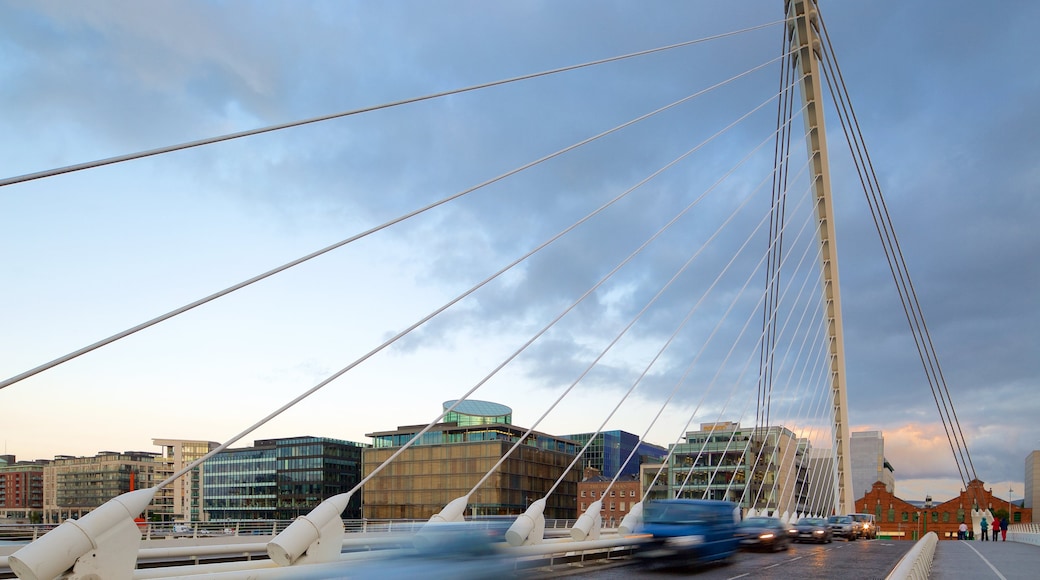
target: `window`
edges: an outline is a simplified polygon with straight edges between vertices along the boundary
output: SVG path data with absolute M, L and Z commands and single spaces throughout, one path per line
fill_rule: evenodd
M 615 511 L 615 503 L 611 501 L 609 507 L 610 511 Z
M 585 502 L 581 502 L 581 510 L 584 511 L 587 509 L 587 506 Z
M 620 502 L 619 508 L 619 512 L 620 511 L 624 512 L 626 509 L 626 502 Z
M 580 495 L 582 496 L 580 497 L 586 497 L 586 490 L 582 490 Z
M 610 497 L 615 497 L 615 491 L 613 490 L 611 490 L 610 495 Z
M 629 493 L 629 497 L 636 497 L 636 493 L 635 490 L 630 490 Z

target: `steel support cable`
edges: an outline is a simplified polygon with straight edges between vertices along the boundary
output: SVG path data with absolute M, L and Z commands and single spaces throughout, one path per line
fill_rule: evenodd
M 593 435 L 596 436 L 629 396 L 641 383 L 647 374 L 692 318 L 703 302 L 721 280 L 724 275 L 735 262 L 738 255 L 738 250 L 731 258 L 701 296 L 690 309 L 658 351 L 651 359 L 629 389 Z M 763 186 L 764 180 L 730 215 L 702 245 L 700 249 L 694 254 L 680 272 L 684 271 L 688 266 L 723 230 L 754 197 L 755 193 Z M 682 383 L 682 381 L 675 383 L 671 392 L 662 404 L 644 432 L 639 438 L 639 443 L 643 442 L 665 409 L 674 397 Z M 763 141 L 710 187 L 707 192 L 712 191 L 752 157 L 767 141 Z M 553 493 L 566 474 L 583 455 L 592 442 L 592 437 L 586 444 L 546 495 Z M 622 465 L 626 465 L 632 459 L 639 447 L 634 447 Z M 605 489 L 611 489 L 620 475 L 620 469 Z M 693 362 L 687 370 L 687 375 L 703 352 L 703 347 L 695 357 Z M 722 325 L 721 319 L 709 337 L 708 341 Z M 745 247 L 750 240 L 750 236 L 745 242 Z
M 811 473 L 805 482 L 804 493 L 808 500 L 807 508 L 811 514 L 822 515 L 823 511 L 822 503 L 826 497 L 829 504 L 832 508 L 836 504 L 837 499 L 832 490 L 826 490 L 822 489 L 823 477 L 823 470 L 813 465 L 813 457 L 811 452 L 807 458 Z M 829 370 L 826 366 L 828 360 L 826 351 L 821 349 L 819 353 L 820 359 L 817 364 L 816 370 L 819 383 L 820 396 L 817 402 L 818 410 L 816 422 L 810 430 L 810 438 L 815 439 L 817 435 L 818 424 L 823 423 L 831 405 L 823 405 L 829 398 L 829 393 L 826 389 Z M 833 456 L 833 442 L 835 438 L 831 436 L 829 440 L 832 446 L 831 450 Z
M 708 392 L 713 388 L 726 365 L 735 352 L 738 344 L 750 325 L 754 315 L 753 313 L 746 318 L 742 327 L 723 360 L 722 360 L 712 379 L 709 383 Z M 716 422 L 720 419 L 736 392 L 739 381 L 743 377 L 754 358 L 754 354 L 750 353 L 747 358 L 742 372 L 738 380 L 731 389 L 729 396 L 726 401 L 720 409 Z M 747 279 L 740 291 L 736 293 L 737 297 L 744 295 L 753 279 L 755 273 L 758 269 L 766 260 L 768 256 L 768 251 L 762 257 Z M 681 493 L 686 486 L 692 473 L 692 469 L 687 475 L 676 494 L 676 498 Z M 676 438 L 676 442 L 680 441 L 685 432 L 694 418 L 692 414 L 684 428 L 683 432 Z M 765 297 L 764 292 L 754 306 L 755 310 L 764 302 Z M 731 306 L 726 312 L 723 317 L 728 316 L 731 309 L 736 303 L 736 297 Z M 700 458 L 704 449 L 703 445 L 695 459 L 694 463 Z M 756 342 L 755 347 L 759 347 L 759 343 L 763 338 L 761 332 Z M 745 412 L 750 402 L 750 398 L 746 398 Z M 767 220 L 764 216 L 763 221 Z
M 865 169 L 860 142 L 850 133 L 844 99 L 835 89 L 832 83 L 833 72 L 825 78 L 833 96 L 837 94 L 835 102 L 846 138 L 853 153 L 853 160 L 860 178 L 891 273 L 921 361 L 953 454 L 958 463 L 959 474 L 966 488 L 965 473 L 967 469 L 967 464 L 964 459 L 962 442 L 956 439 L 948 404 L 937 383 L 937 375 L 935 371 L 935 362 L 924 341 L 922 313 L 913 305 L 908 284 L 909 273 L 904 264 L 900 264 L 901 252 L 897 253 L 894 243 L 895 235 L 890 222 L 881 210 L 875 185 L 865 173 Z
M 706 347 L 721 328 L 725 320 L 736 306 L 740 298 L 750 284 L 754 277 L 754 273 L 765 259 L 764 255 L 746 280 L 742 289 L 735 294 L 727 309 L 720 318 L 692 361 L 686 368 L 682 376 L 676 383 L 671 394 L 662 407 L 658 414 L 659 415 L 674 396 L 681 385 L 685 383 L 694 366 L 698 362 Z M 712 381 L 702 395 L 700 400 L 690 415 L 675 441 L 677 446 L 696 416 L 705 399 L 714 387 L 714 381 Z M 761 219 L 756 227 L 734 254 L 726 268 L 728 268 L 736 258 L 750 243 L 752 238 L 766 222 L 768 214 Z M 658 471 L 655 475 L 641 500 L 645 501 L 649 492 L 659 479 L 662 472 Z M 676 447 L 674 446 L 668 452 L 662 462 L 668 464 L 675 452 Z M 760 189 L 764 184 L 764 179 L 755 190 Z M 750 323 L 750 316 L 744 328 Z
M 570 232 L 630 194 L 634 190 L 685 158 L 694 153 L 765 105 L 767 100 L 757 107 L 699 144 L 636 185 L 608 201 L 522 256 L 416 322 L 316 385 L 303 393 L 260 421 L 190 464 L 161 483 L 159 487 L 164 486 L 189 471 L 220 451 L 266 423 L 289 408 L 301 401 L 392 344 L 412 331 L 470 295 L 525 260 Z M 482 381 L 465 395 L 457 400 L 455 404 L 442 412 L 440 416 L 429 424 L 401 449 L 386 460 L 386 464 L 397 456 L 435 425 L 442 418 L 450 412 L 483 384 Z M 703 93 L 702 91 L 664 107 L 581 142 L 583 144 L 674 106 Z M 529 167 L 544 160 L 576 147 L 575 145 L 524 166 Z M 355 489 L 359 488 L 381 470 L 381 465 L 370 476 L 361 481 Z M 520 170 L 514 170 L 495 179 L 497 181 Z M 493 181 L 489 181 L 465 191 L 472 191 Z M 563 312 L 553 324 L 567 312 Z M 418 210 L 407 215 L 416 215 Z M 331 246 L 320 252 L 328 251 Z M 688 212 L 692 204 L 685 209 Z M 452 197 L 460 197 L 460 193 Z M 542 332 L 548 331 L 547 326 Z M 317 254 L 310 254 L 311 258 Z M 570 307 L 577 306 L 577 302 Z M 600 284 L 606 281 L 605 277 Z M 503 368 L 499 367 L 495 372 Z M 360 235 L 353 238 L 357 239 Z
M 917 296 L 909 276 L 909 271 L 899 245 L 874 171 L 865 147 L 861 148 L 862 134 L 849 100 L 839 68 L 836 63 L 827 62 L 837 71 L 831 73 L 844 92 L 839 92 L 831 87 L 837 108 L 852 120 L 847 122 L 855 125 L 854 136 L 850 135 L 850 129 L 844 116 L 839 115 L 863 185 L 888 262 L 909 324 L 945 431 L 951 447 L 963 485 L 967 489 L 966 473 L 977 480 L 962 431 L 931 340 Z M 831 78 L 825 75 L 827 82 L 831 85 Z
M 786 447 L 778 461 L 777 474 L 771 491 L 774 495 L 783 493 L 785 489 L 789 490 L 790 496 L 785 512 L 792 509 L 797 512 L 799 499 L 804 492 L 804 479 L 800 485 L 798 468 L 803 467 L 798 459 L 799 437 L 796 436 L 794 442 Z M 812 426 L 810 433 L 819 419 L 822 408 L 819 403 L 826 394 L 822 385 L 817 389 L 814 396 L 810 396 L 808 385 L 804 389 L 806 394 L 798 398 L 799 404 L 793 418 L 794 424 L 803 421 Z M 794 392 L 796 397 L 801 392 L 797 387 Z M 780 421 L 777 425 L 785 425 L 788 421 Z M 783 388 L 786 394 L 790 383 Z M 818 347 L 823 350 L 824 345 L 820 343 Z M 784 487 L 779 486 L 781 481 L 785 482 Z M 788 454 L 794 452 L 794 459 Z M 806 409 L 806 401 L 813 401 L 808 404 Z M 811 440 L 806 436 L 807 441 Z
M 679 386 L 685 383 L 694 366 L 707 346 L 721 327 L 723 322 L 735 307 L 739 299 L 753 279 L 754 273 L 766 258 L 763 256 L 756 267 L 749 276 L 740 292 L 736 293 L 728 308 L 723 314 L 695 357 L 687 367 L 682 376 L 673 388 L 669 401 L 674 395 Z M 682 429 L 675 440 L 676 446 L 681 440 L 697 414 L 706 397 L 714 387 L 715 381 L 712 381 L 707 388 Z M 750 242 L 752 237 L 764 225 L 768 213 L 759 223 L 741 247 L 735 252 L 731 262 L 737 257 Z M 661 474 L 660 470 L 654 477 L 646 493 L 655 486 Z M 667 464 L 675 452 L 675 446 L 666 455 L 663 462 Z M 764 180 L 756 189 L 757 190 L 764 184 Z M 745 327 L 750 323 L 750 319 L 745 323 Z M 643 500 L 647 499 L 644 494 Z
M 801 355 L 809 336 L 808 328 L 805 333 L 801 331 L 806 325 L 806 319 L 807 315 L 813 302 L 807 300 L 803 302 L 802 297 L 805 293 L 810 277 L 807 275 L 802 278 L 802 283 L 793 302 L 799 306 L 800 314 L 792 336 L 801 336 L 802 340 L 797 356 L 792 356 L 790 351 L 786 352 L 781 359 L 779 371 L 785 371 L 788 360 L 795 360 L 802 361 L 802 373 L 809 360 L 801 358 Z M 808 419 L 802 416 L 805 406 L 806 397 L 798 397 L 800 387 L 795 387 L 794 397 L 799 401 L 797 412 L 794 413 L 793 422 L 796 423 Z M 777 463 L 777 477 L 774 481 L 772 492 L 776 492 L 780 482 L 780 471 L 787 457 L 786 450 Z M 789 374 L 783 384 L 783 388 L 780 394 L 782 399 L 786 397 L 792 384 L 801 384 L 801 382 L 792 381 L 792 377 Z M 777 422 L 778 427 L 785 425 L 790 419 L 791 410 L 789 404 L 786 410 L 789 418 Z M 801 265 L 808 253 L 808 247 L 805 254 L 793 273 L 796 274 L 802 270 Z M 785 334 L 786 328 L 788 321 L 778 330 L 781 336 Z M 819 258 L 823 248 L 816 244 L 817 251 L 814 257 Z M 817 308 L 813 308 L 812 311 L 822 314 L 822 309 Z M 795 491 L 794 484 L 791 484 L 791 489 L 793 495 Z M 789 372 L 793 374 L 795 367 L 792 365 Z M 817 328 L 817 333 L 822 330 L 819 326 L 812 325 Z M 794 446 L 789 446 L 788 450 L 794 449 Z M 784 290 L 785 295 L 789 289 L 789 287 Z M 787 475 L 790 478 L 790 469 Z M 776 362 L 774 360 L 770 366 Z M 822 343 L 818 346 L 823 347 Z M 766 425 L 767 428 L 771 425 Z
M 779 59 L 773 59 L 767 62 L 643 115 L 494 177 L 464 190 L 407 213 L 357 234 L 202 298 L 45 363 L 0 382 L 1 389 L 119 340 L 272 276 L 409 219 L 552 159 L 680 105 L 767 67 Z
M 769 99 L 653 173 L 534 249 L 408 328 L 304 394 L 288 406 L 290 406 L 343 374 L 448 308 L 550 244 L 600 213 L 638 188 L 703 147 L 747 118 L 768 103 Z M 416 442 L 445 416 L 475 392 L 510 362 L 518 356 L 574 308 L 590 295 L 669 227 L 702 199 L 706 193 L 688 206 L 665 227 L 658 231 L 655 236 L 646 242 L 543 328 L 448 408 L 416 434 L 403 446 L 385 460 L 355 486 L 352 491 L 359 489 L 408 448 Z M 535 428 L 530 427 L 524 438 Z M 251 430 L 260 427 L 256 425 Z M 506 455 L 512 452 L 512 448 Z
M 824 382 L 826 375 L 823 368 L 825 362 L 824 353 L 826 352 L 825 341 L 820 340 L 825 324 L 817 326 L 816 340 L 812 344 L 817 345 L 817 356 L 811 359 L 807 357 L 800 376 L 799 383 L 803 382 L 810 360 L 815 360 L 815 370 L 811 376 L 818 376 L 821 383 L 813 383 L 805 382 L 805 393 L 817 393 L 810 404 L 810 409 L 815 405 L 815 411 L 810 410 L 811 417 L 807 421 L 810 426 L 804 438 L 809 442 L 810 448 L 818 425 L 823 421 L 825 409 L 823 404 L 829 393 Z M 796 493 L 796 497 L 808 497 L 816 491 L 810 479 L 803 479 Z M 803 513 L 806 507 L 811 511 L 815 509 L 811 503 L 803 505 Z M 802 462 L 808 462 L 810 458 L 806 455 Z M 798 468 L 804 467 L 799 462 Z M 817 384 L 815 388 L 810 385 Z M 795 468 L 793 462 L 791 468 Z
M 774 172 L 772 205 L 776 206 L 786 186 L 786 164 L 783 160 L 787 159 L 790 146 L 790 127 L 788 122 L 791 118 L 793 106 L 793 95 L 795 71 L 790 65 L 790 58 L 785 58 L 780 67 L 779 83 L 782 96 L 777 105 L 777 126 L 785 128 L 777 136 L 774 148 Z M 756 411 L 756 424 L 769 425 L 769 390 L 771 389 L 772 377 L 770 370 L 766 368 L 759 386 L 759 407 Z M 776 221 L 771 217 L 769 239 L 775 255 L 771 259 L 766 272 L 766 292 L 773 288 L 776 264 L 782 251 L 782 240 L 774 245 L 772 241 L 779 227 L 777 220 L 782 221 L 782 210 Z M 763 311 L 763 329 L 770 327 L 776 306 L 775 293 L 769 297 Z M 760 359 L 760 365 L 770 358 L 769 352 L 773 346 L 773 341 L 767 338 L 763 343 Z M 787 46 L 786 33 L 782 37 L 782 54 Z
M 816 403 L 819 408 L 809 432 L 808 438 L 811 442 L 818 437 L 816 433 L 819 424 L 824 422 L 824 414 L 832 404 L 826 407 L 822 404 L 829 399 L 829 391 L 827 383 L 829 372 L 827 365 L 829 355 L 822 343 L 817 354 L 818 359 L 810 376 L 816 376 L 819 383 L 817 388 L 821 393 Z M 820 514 L 822 508 L 820 503 L 825 496 L 821 487 L 822 470 L 812 467 L 812 475 L 804 482 L 803 491 L 809 499 L 808 509 L 811 513 Z M 833 457 L 833 447 L 835 438 L 831 427 L 831 435 L 829 439 L 830 449 Z M 831 507 L 835 504 L 837 500 L 831 489 L 829 500 Z M 821 320 L 821 335 L 825 326 L 825 320 Z M 807 460 L 811 466 L 812 460 L 811 453 Z
M 803 361 L 800 372 L 800 376 L 796 383 L 799 384 L 805 384 L 805 389 L 806 393 L 817 392 L 815 399 L 817 401 L 816 406 L 819 407 L 820 403 L 823 399 L 820 395 L 825 395 L 826 386 L 823 382 L 815 389 L 811 389 L 810 385 L 813 384 L 805 381 L 806 371 L 815 360 L 815 371 L 810 375 L 820 375 L 820 381 L 825 380 L 826 370 L 823 366 L 826 361 L 825 355 L 827 350 L 826 341 L 820 340 L 826 325 L 822 310 L 812 309 L 820 315 L 819 325 L 813 325 L 817 329 L 814 335 L 814 341 L 808 341 L 809 333 L 802 334 L 803 338 L 797 359 Z M 808 437 L 805 439 L 811 442 L 813 433 L 815 426 L 819 421 L 822 410 L 818 408 L 812 420 L 808 420 L 809 424 L 813 426 Z M 806 492 L 807 484 L 803 479 L 801 486 L 793 485 L 792 494 L 796 499 Z M 816 345 L 816 356 L 807 356 L 803 358 L 801 353 L 804 349 L 806 343 L 812 344 Z M 801 414 L 801 410 L 807 397 L 800 397 L 798 418 Z M 790 468 L 793 469 L 802 465 L 796 466 L 792 460 Z M 780 465 L 783 465 L 784 458 L 781 458 Z M 809 311 L 807 302 L 805 312 Z M 790 470 L 787 475 L 790 476 Z
M 884 213 L 881 209 L 884 200 L 879 200 L 879 192 L 875 189 L 876 175 L 873 182 L 866 171 L 866 163 L 864 159 L 865 146 L 862 147 L 856 135 L 851 134 L 847 119 L 850 115 L 851 105 L 846 105 L 846 95 L 836 90 L 832 83 L 832 77 L 840 78 L 840 68 L 835 74 L 836 64 L 832 57 L 824 63 L 833 70 L 825 70 L 825 80 L 830 88 L 855 165 L 874 220 L 875 225 L 907 319 L 936 404 L 956 461 L 958 452 L 955 448 L 954 435 L 949 431 L 952 427 L 946 402 L 936 384 L 934 364 L 923 342 L 922 323 L 921 313 L 912 305 L 907 283 L 909 273 L 905 266 L 897 263 L 902 257 L 901 252 L 897 252 L 898 243 L 891 225 L 890 217 L 886 220 L 887 208 Z M 960 462 L 958 468 L 963 484 L 964 476 Z M 955 445 L 960 448 L 959 440 Z
M 537 78 L 666 51 L 742 34 L 787 23 L 784 19 L 742 29 L 660 47 L 558 68 L 426 95 L 330 114 L 202 139 L 68 166 L 7 178 L 0 180 L 0 187 L 58 175 L 177 151 L 241 138 L 390 108 Z
M 772 280 L 778 278 L 782 265 L 786 258 L 782 258 L 781 262 L 774 262 L 773 269 L 773 274 L 770 284 L 766 284 L 766 289 L 765 294 L 772 297 L 774 309 L 778 307 L 784 295 L 778 294 L 780 285 Z M 775 352 L 775 348 L 771 347 L 770 350 L 769 358 L 764 361 L 764 365 L 760 365 L 758 381 L 760 385 L 764 373 L 771 373 L 771 389 L 764 394 L 772 399 L 772 375 L 774 374 Z M 777 336 L 777 328 L 775 314 L 770 317 L 772 321 L 770 324 L 762 329 L 762 335 L 760 339 L 760 345 L 766 341 L 771 341 L 775 344 Z M 759 424 L 756 417 L 755 429 L 751 438 L 746 446 L 745 451 L 754 443 L 760 432 L 764 432 L 767 439 L 769 436 L 769 427 L 772 421 Z M 782 240 L 783 232 L 785 225 L 778 230 L 772 240 L 770 252 L 771 256 L 775 254 L 775 247 Z M 759 460 L 764 448 L 758 448 L 752 468 L 753 473 L 758 467 Z M 800 304 L 802 294 L 804 290 L 804 284 L 808 282 L 808 278 L 803 279 L 803 290 L 799 290 L 799 296 L 796 300 L 796 304 Z M 800 271 L 803 262 L 808 251 L 808 246 L 795 271 Z M 820 248 L 817 248 L 817 257 L 820 252 Z M 785 328 L 788 321 L 783 324 Z M 768 400 L 766 406 L 771 404 Z M 786 288 L 783 293 L 786 294 L 787 290 Z M 713 481 L 714 474 L 711 475 Z
M 815 246 L 806 243 L 806 247 L 794 268 L 794 274 L 801 271 L 806 259 L 809 255 L 809 249 Z M 749 357 L 746 362 L 740 376 L 735 383 L 731 391 L 735 394 L 740 382 L 750 366 L 753 357 Z M 801 303 L 801 298 L 804 293 L 809 278 L 805 276 L 802 283 L 793 303 Z M 806 226 L 811 222 L 812 212 L 809 212 L 799 231 L 796 234 L 796 238 L 801 238 L 806 230 Z M 752 465 L 752 474 L 756 471 L 764 448 L 760 448 Z M 756 429 L 743 450 L 744 455 L 758 433 L 759 428 L 756 424 Z M 708 483 L 709 488 L 713 484 L 721 465 L 720 463 L 710 477 Z M 759 345 L 764 341 L 769 333 L 765 328 L 758 338 Z M 731 435 L 730 439 L 723 453 L 729 452 L 733 437 L 735 437 L 735 430 Z M 779 332 L 781 336 L 785 334 L 790 320 L 789 318 Z M 795 328 L 793 333 L 798 334 L 804 319 L 800 319 Z M 784 299 L 792 286 L 788 286 L 784 290 L 783 294 L 779 295 L 779 299 Z M 747 405 L 738 420 L 743 418 L 747 411 Z M 807 198 L 803 196 L 799 202 L 799 206 Z M 816 246 L 816 255 L 818 256 L 821 249 Z M 764 369 L 760 367 L 760 375 L 756 380 L 761 380 L 761 373 Z M 719 414 L 720 419 L 725 409 L 723 407 Z M 768 425 L 763 426 L 768 436 Z M 771 367 L 771 360 L 770 362 L 765 368 Z M 784 258 L 785 263 L 790 256 Z M 783 261 L 779 266 L 783 267 Z M 820 226 L 817 222 L 817 228 Z
M 801 335 L 803 338 L 803 348 L 804 346 L 804 341 L 808 338 L 808 334 L 803 334 L 800 330 L 804 324 L 804 316 L 808 309 L 808 303 L 805 303 L 805 307 L 794 332 L 795 335 Z M 804 277 L 801 287 L 798 292 L 798 296 L 795 300 L 795 303 L 802 304 L 801 296 L 805 293 L 805 288 L 809 281 L 809 277 Z M 756 456 L 752 464 L 752 473 L 756 470 L 759 462 L 764 451 L 764 447 L 757 449 Z M 742 451 L 742 461 L 746 456 L 748 451 L 755 437 L 751 437 L 745 445 Z M 805 251 L 796 269 L 796 273 L 802 269 L 801 266 L 808 255 L 808 249 L 812 246 L 807 246 Z M 754 500 L 756 505 L 761 494 L 757 492 Z M 781 334 L 786 333 L 786 327 L 787 323 L 785 323 L 785 327 L 780 330 Z M 816 252 L 817 258 L 821 251 L 821 247 L 817 247 Z M 746 497 L 747 488 L 742 496 L 741 501 Z M 784 291 L 786 294 L 790 287 Z M 730 447 L 727 445 L 727 453 Z M 787 386 L 784 391 L 786 394 Z M 817 222 L 817 230 L 819 225 Z
M 538 252 L 545 248 L 627 196 L 645 183 L 700 149 L 765 105 L 767 101 L 711 136 L 635 185 L 605 203 L 461 294 L 441 306 L 359 358 L 284 405 L 260 421 L 177 472 L 158 486 L 162 487 L 199 465 L 209 458 L 268 422 L 275 417 L 391 345 L 412 331 L 470 295 Z M 635 252 L 582 296 L 508 359 L 430 423 L 367 477 L 357 484 L 354 490 L 358 489 L 429 430 L 442 418 L 453 410 L 509 362 L 519 354 L 602 284 L 626 263 L 635 257 Z M 657 111 L 664 110 L 691 98 L 687 97 Z M 599 135 L 604 135 L 636 121 L 631 121 Z M 684 213 L 691 209 L 696 202 L 685 208 Z
M 518 356 L 546 332 L 568 312 L 596 290 L 619 270 L 633 259 L 688 212 L 750 158 L 767 141 L 763 141 L 696 199 L 677 214 L 591 288 L 570 307 L 528 340 L 524 345 L 505 360 L 467 393 L 467 397 L 489 380 L 510 362 Z M 473 491 L 479 488 L 505 461 L 522 442 L 584 377 L 645 312 L 650 307 L 649 303 L 590 365 L 528 429 L 525 433 L 475 485 Z M 719 131 L 642 180 L 627 191 L 625 195 L 648 182 L 676 164 L 699 150 L 761 109 L 772 100 L 775 96 L 761 103 Z M 591 437 L 583 449 L 546 494 L 553 493 L 564 477 L 592 442 Z M 652 304 L 675 280 L 678 272 L 653 299 Z M 689 267 L 689 261 L 683 269 Z
M 806 370 L 812 359 L 808 357 L 803 357 L 804 350 L 809 341 L 810 333 L 799 331 L 805 324 L 805 319 L 813 302 L 807 301 L 803 303 L 800 299 L 809 280 L 808 275 L 804 278 L 795 303 L 802 305 L 801 311 L 794 335 L 802 337 L 798 352 L 795 356 L 791 357 L 789 352 L 784 358 L 785 362 L 792 359 L 802 361 L 799 379 L 793 380 L 794 367 L 792 367 L 783 391 L 785 395 L 791 382 L 798 384 L 804 384 L 804 378 Z M 819 340 L 826 324 L 812 325 L 817 328 L 815 338 L 811 344 L 816 344 L 819 349 L 825 349 L 825 343 Z M 804 406 L 805 397 L 799 397 L 799 410 L 796 416 L 796 420 L 801 420 L 801 410 Z M 822 309 L 813 307 L 812 311 L 821 315 L 820 320 L 825 320 Z M 823 248 L 817 247 L 816 257 L 818 258 Z M 782 457 L 779 465 L 784 465 Z M 807 383 L 804 390 L 809 391 Z M 824 289 L 820 288 L 821 296 Z
M 940 364 L 916 292 L 897 237 L 891 229 L 891 244 L 905 273 L 905 285 L 920 320 L 921 331 L 927 346 L 926 350 L 931 354 L 932 371 L 941 385 L 940 390 L 944 394 L 943 401 L 949 401 L 949 409 L 947 413 L 951 416 L 963 448 L 962 462 L 966 458 L 965 469 L 969 468 L 973 478 L 977 480 L 977 474 L 973 465 L 964 435 Z M 854 129 L 853 133 L 858 137 L 857 144 L 862 143 L 862 155 L 865 171 L 868 176 L 877 200 L 877 204 L 886 224 L 892 223 L 869 153 L 866 148 L 861 128 L 854 110 L 839 66 L 835 60 L 833 64 L 836 82 L 841 88 L 843 100 L 848 102 L 848 116 Z M 821 28 L 830 54 L 834 52 L 825 24 L 820 17 Z

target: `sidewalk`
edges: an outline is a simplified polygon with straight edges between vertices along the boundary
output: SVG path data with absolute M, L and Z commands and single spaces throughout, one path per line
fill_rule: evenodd
M 1040 577 L 1040 546 L 1014 542 L 996 542 L 943 540 L 938 542 L 931 567 L 930 580 L 994 579 L 1015 580 L 1033 580 Z

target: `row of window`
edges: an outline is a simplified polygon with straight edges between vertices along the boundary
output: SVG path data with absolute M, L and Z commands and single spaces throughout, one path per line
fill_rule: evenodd
M 629 490 L 628 495 L 630 497 L 636 497 L 636 490 Z M 591 490 L 589 493 L 592 498 L 597 498 L 597 491 Z M 581 490 L 580 495 L 582 497 L 586 497 L 586 490 Z M 624 497 L 626 492 L 623 490 L 618 492 L 619 496 Z M 609 494 L 610 497 L 615 497 L 615 490 L 611 490 Z
M 618 511 L 625 512 L 628 503 L 624 502 L 620 502 L 619 507 L 613 502 L 609 502 L 609 511 Z M 586 502 L 581 502 L 580 504 L 582 512 L 588 508 Z M 634 504 L 638 502 L 631 502 L 631 505 L 636 505 Z M 606 505 L 603 509 L 608 509 Z

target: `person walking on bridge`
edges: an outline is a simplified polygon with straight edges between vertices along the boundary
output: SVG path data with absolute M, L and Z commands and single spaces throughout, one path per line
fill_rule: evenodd
M 1008 526 L 1008 520 L 1007 515 L 1001 519 L 1000 524 L 1000 528 L 1002 541 L 1006 541 L 1007 532 Z
M 980 541 L 987 541 L 989 536 L 989 523 L 986 517 L 982 516 L 980 521 L 980 525 L 981 535 Z
M 957 540 L 967 540 L 967 526 L 965 522 L 961 522 L 958 528 L 958 535 Z
M 995 516 L 991 526 L 992 530 L 992 541 L 998 541 L 998 535 L 1000 531 L 1000 522 Z

